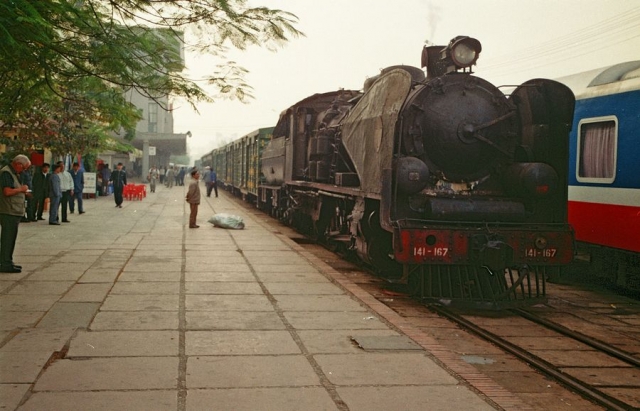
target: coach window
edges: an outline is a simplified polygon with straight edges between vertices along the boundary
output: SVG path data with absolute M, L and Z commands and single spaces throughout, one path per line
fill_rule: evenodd
M 615 116 L 603 117 L 581 120 L 578 127 L 577 178 L 578 182 L 595 183 L 612 183 L 615 179 L 617 152 L 617 120 Z

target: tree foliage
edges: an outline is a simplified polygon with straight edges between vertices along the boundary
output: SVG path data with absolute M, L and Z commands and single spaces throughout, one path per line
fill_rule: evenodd
M 245 70 L 224 57 L 230 47 L 244 49 L 250 45 L 274 48 L 301 34 L 294 26 L 297 20 L 295 16 L 284 11 L 251 6 L 244 0 L 2 0 L 0 4 L 0 131 L 18 130 L 24 145 L 51 146 L 57 152 L 94 146 L 113 130 L 133 130 L 140 117 L 137 109 L 125 99 L 125 92 L 133 89 L 145 96 L 153 98 L 169 95 L 182 97 L 194 107 L 197 102 L 212 99 L 195 82 L 181 74 L 183 61 L 179 53 L 181 44 L 187 50 L 215 55 L 221 63 L 210 75 L 208 81 L 217 88 L 219 95 L 233 96 L 242 100 L 250 96 L 250 88 L 244 81 Z

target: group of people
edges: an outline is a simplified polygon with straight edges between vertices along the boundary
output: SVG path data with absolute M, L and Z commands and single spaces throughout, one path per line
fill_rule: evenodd
M 82 192 L 84 183 L 84 176 L 78 163 L 74 163 L 71 172 L 65 171 L 63 162 L 54 163 L 53 172 L 49 173 L 50 164 L 44 163 L 32 176 L 30 159 L 24 155 L 17 155 L 10 164 L 0 169 L 0 273 L 17 273 L 21 272 L 22 267 L 13 263 L 13 253 L 20 222 L 35 222 L 43 219 L 43 214 L 46 197 L 50 199 L 49 224 L 60 225 L 58 217 L 58 210 L 62 203 L 62 222 L 70 222 L 67 217 L 67 207 L 72 214 L 77 200 L 79 214 L 83 214 Z
M 84 187 L 84 173 L 80 168 L 79 163 L 73 163 L 71 171 L 65 170 L 65 164 L 61 161 L 54 164 L 52 170 L 50 164 L 46 163 L 32 173 L 30 161 L 28 167 L 19 173 L 21 184 L 27 186 L 28 191 L 26 197 L 25 214 L 21 218 L 20 222 L 35 222 L 43 219 L 46 198 L 50 200 L 49 222 L 55 225 L 60 225 L 59 211 L 61 207 L 62 222 L 68 223 L 68 212 L 75 213 L 76 203 L 79 215 L 84 213 L 82 195 Z M 6 178 L 5 182 L 9 183 L 10 179 Z
M 67 171 L 63 162 L 59 161 L 53 165 L 51 173 L 49 173 L 50 164 L 46 163 L 42 165 L 40 171 L 37 171 L 33 177 L 33 190 L 32 195 L 35 202 L 35 205 L 31 221 L 44 220 L 42 216 L 44 211 L 45 199 L 49 197 L 49 225 L 60 225 L 60 220 L 64 223 L 69 223 L 68 212 L 75 213 L 75 204 L 77 200 L 79 214 L 85 214 L 82 197 L 84 186 L 84 173 L 80 168 L 79 163 L 73 163 L 71 172 Z M 27 201 L 27 214 L 29 219 L 29 206 Z

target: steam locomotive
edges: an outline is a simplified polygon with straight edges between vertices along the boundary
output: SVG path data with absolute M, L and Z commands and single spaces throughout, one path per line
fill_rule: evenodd
M 409 66 L 391 66 L 365 82 L 363 90 L 339 90 L 310 96 L 283 111 L 266 147 L 252 150 L 259 158 L 260 173 L 253 173 L 256 206 L 319 240 L 353 253 L 391 281 L 406 284 L 414 295 L 424 300 L 467 302 L 495 307 L 533 303 L 545 299 L 545 281 L 573 259 L 573 233 L 567 222 L 568 137 L 571 129 L 575 100 L 569 88 L 553 80 L 533 79 L 516 88 L 508 97 L 490 82 L 471 74 L 482 48 L 478 40 L 461 35 L 445 46 L 427 46 L 422 51 L 422 69 Z M 234 161 L 233 147 L 214 150 L 202 164 L 214 167 L 222 184 L 242 189 L 243 180 L 234 169 L 241 166 L 249 174 L 243 147 Z

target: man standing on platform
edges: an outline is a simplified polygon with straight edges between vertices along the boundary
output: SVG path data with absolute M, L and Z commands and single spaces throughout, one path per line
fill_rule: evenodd
M 18 232 L 19 223 L 25 212 L 25 199 L 28 194 L 28 185 L 21 185 L 19 174 L 30 167 L 31 163 L 28 157 L 24 155 L 18 155 L 12 160 L 11 164 L 4 167 L 0 170 L 0 224 L 1 228 L 0 241 L 0 273 L 20 273 L 23 267 L 13 264 L 13 253 Z
M 40 171 L 35 172 L 32 179 L 33 201 L 37 220 L 45 220 L 42 216 L 44 211 L 45 201 L 49 196 L 48 191 L 50 175 L 48 174 L 50 165 L 48 163 L 44 163 L 41 167 Z
M 207 197 L 210 197 L 213 189 L 215 192 L 215 196 L 217 199 L 218 195 L 217 184 L 217 176 L 216 171 L 212 169 L 209 174 L 207 180 L 206 178 L 207 190 Z
M 60 175 L 62 167 L 60 163 L 56 163 L 54 166 L 53 172 L 50 177 L 49 182 L 49 189 L 48 189 L 50 201 L 49 208 L 49 225 L 61 225 L 58 221 L 58 211 L 60 203 L 62 197 L 61 180 Z
M 173 187 L 174 182 L 175 178 L 175 173 L 173 167 L 174 166 L 170 166 L 166 173 L 165 177 L 165 181 L 166 181 L 165 185 L 169 188 Z
M 157 181 L 159 178 L 159 174 L 158 170 L 155 165 L 149 170 L 149 173 L 147 179 L 150 184 L 150 191 L 151 193 L 155 193 Z
M 61 169 L 59 176 L 61 180 L 61 188 L 62 192 L 61 205 L 61 210 L 62 222 L 69 223 L 68 216 L 67 212 L 70 207 L 70 202 L 74 193 L 74 186 L 73 179 L 71 175 L 65 168 L 64 163 L 61 161 L 57 163 L 60 165 Z
M 124 187 L 127 183 L 126 173 L 123 169 L 123 164 L 118 162 L 116 169 L 111 174 L 109 180 L 113 183 L 114 197 L 117 208 L 122 208 L 123 196 L 123 191 Z
M 200 176 L 198 171 L 195 167 L 190 173 L 192 180 L 188 189 L 186 196 L 186 200 L 190 205 L 189 228 L 200 228 L 196 223 L 198 208 L 200 203 L 201 197 L 199 185 L 199 178 Z
M 77 198 L 78 208 L 78 214 L 84 214 L 83 204 L 83 200 L 82 198 L 83 194 L 84 182 L 84 172 L 80 168 L 79 163 L 75 162 L 72 166 L 71 176 L 73 180 L 73 194 L 70 201 L 69 205 L 71 213 L 74 213 L 75 201 Z

